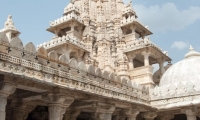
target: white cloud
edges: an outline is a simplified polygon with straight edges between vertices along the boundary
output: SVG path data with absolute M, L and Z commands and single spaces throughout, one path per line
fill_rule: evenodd
M 173 3 L 166 3 L 162 5 L 156 5 L 147 7 L 143 5 L 137 5 L 139 4 L 134 5 L 134 8 L 139 18 L 138 18 L 143 24 L 148 25 L 153 32 L 164 32 L 168 30 L 174 31 L 179 30 L 180 30 L 200 19 L 200 7 L 190 7 L 187 9 L 183 10 L 179 10 L 175 4 Z
M 189 47 L 189 44 L 185 42 L 181 41 L 174 41 L 174 42 L 171 46 L 171 48 L 175 48 L 181 50 Z

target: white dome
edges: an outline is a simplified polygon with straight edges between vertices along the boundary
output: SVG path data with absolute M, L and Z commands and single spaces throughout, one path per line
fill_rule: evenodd
M 160 81 L 159 86 L 170 85 L 168 84 L 183 82 L 192 81 L 190 82 L 200 81 L 200 53 L 194 51 L 192 47 L 190 47 L 190 49 L 189 53 L 185 55 L 185 59 L 171 66 L 163 75 Z

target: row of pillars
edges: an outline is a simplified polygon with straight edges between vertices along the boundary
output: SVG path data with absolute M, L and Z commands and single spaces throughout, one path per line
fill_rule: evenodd
M 50 93 L 43 95 L 42 94 L 42 98 L 47 104 L 48 102 L 49 116 L 49 120 L 76 120 L 77 117 L 80 113 L 80 111 L 71 113 L 69 111 L 69 106 L 73 103 L 74 99 L 74 98 L 69 97 L 64 94 L 59 93 L 55 92 L 56 93 Z M 20 102 L 16 102 L 16 105 L 10 108 L 10 109 L 6 111 L 7 101 L 8 96 L 13 93 L 14 93 L 16 89 L 16 85 L 9 83 L 2 82 L 1 84 L 0 82 L 1 87 L 0 88 L 0 120 L 26 120 L 28 116 L 28 115 L 34 108 L 33 106 L 31 110 L 30 107 L 27 107 L 28 105 L 21 103 L 23 104 L 17 104 Z M 95 110 L 96 108 L 94 115 L 91 117 L 95 120 L 112 120 L 112 115 L 116 108 L 115 105 L 107 104 L 103 103 L 99 103 L 94 106 Z M 126 116 L 128 119 L 129 120 L 136 120 L 136 116 L 140 113 L 138 111 L 134 111 L 130 109 L 125 111 Z M 7 119 L 6 117 L 6 112 L 11 113 L 8 117 Z M 115 120 L 120 120 L 118 116 Z M 150 120 L 148 117 L 147 115 L 147 119 Z M 10 110 L 12 112 L 7 112 Z
M 74 98 L 69 97 L 64 94 L 59 93 L 55 92 L 57 93 L 50 93 L 42 96 L 44 101 L 45 100 L 47 104 L 48 102 L 49 114 L 49 120 L 76 120 L 77 116 L 81 113 L 79 112 L 81 111 L 70 113 L 69 109 L 68 111 L 70 105 L 74 102 Z M 16 85 L 11 83 L 12 82 L 0 82 L 0 120 L 9 120 L 7 119 L 6 118 L 6 111 L 7 99 L 10 94 L 14 93 L 16 89 Z M 102 103 L 97 103 L 94 107 L 96 110 L 93 116 L 92 116 L 94 120 L 112 120 L 112 115 L 116 108 L 115 105 L 108 104 Z M 18 117 L 12 116 L 11 120 L 26 120 L 28 115 L 32 110 L 25 107 L 25 105 L 20 106 L 22 107 L 17 106 L 14 110 Z M 125 115 L 125 119 L 130 120 L 136 120 L 137 115 L 141 112 L 137 110 L 129 108 L 129 109 L 124 110 L 123 112 Z M 185 109 L 180 111 L 185 114 L 186 114 L 187 118 L 187 120 L 196 120 L 196 112 L 191 109 Z M 145 112 L 144 114 L 143 112 L 143 117 L 147 120 L 154 120 L 154 118 L 158 115 L 154 112 Z M 166 116 L 161 117 L 160 116 L 161 120 L 170 120 L 169 115 L 164 115 Z M 120 115 L 113 119 L 116 120 L 121 120 Z
M 136 56 L 135 54 L 130 54 L 126 57 L 128 57 L 129 65 L 129 70 L 133 70 L 134 69 L 134 65 L 133 60 Z M 149 58 L 151 53 L 149 52 L 142 52 L 142 54 L 144 57 L 144 66 L 149 66 L 150 65 Z M 164 59 L 157 59 L 157 60 L 159 64 L 160 71 L 161 75 L 165 72 L 164 65 L 164 61 L 165 63 Z
M 75 27 L 78 27 L 79 31 L 76 32 L 79 32 L 81 35 L 82 31 L 82 27 L 75 25 L 77 24 L 71 23 L 70 26 L 70 31 L 75 31 Z M 54 28 L 55 37 L 59 37 L 58 36 L 61 30 L 60 28 L 56 28 L 55 30 Z
M 135 54 L 129 54 L 128 56 L 129 64 L 129 68 L 130 70 L 134 69 L 134 65 L 133 60 L 136 56 Z M 143 52 L 142 54 L 144 57 L 144 66 L 149 66 L 149 60 L 150 52 Z

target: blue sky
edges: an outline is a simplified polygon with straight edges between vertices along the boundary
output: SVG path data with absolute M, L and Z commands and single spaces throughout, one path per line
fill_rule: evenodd
M 165 51 L 168 51 L 169 55 L 173 60 L 173 64 L 174 63 L 183 59 L 188 50 L 190 44 L 194 47 L 196 51 L 200 51 L 200 0 L 139 0 L 133 0 L 133 6 L 139 18 L 138 18 L 144 25 L 149 26 L 150 29 L 154 34 L 150 36 L 151 40 L 159 46 Z M 25 44 L 31 41 L 36 45 L 50 40 L 54 36 L 45 29 L 49 27 L 49 21 L 52 21 L 62 16 L 64 8 L 69 2 L 69 0 L 22 0 L 1 0 L 0 5 L 0 29 L 3 27 L 8 15 L 12 15 L 14 21 L 17 28 L 21 33 L 20 37 Z M 125 3 L 129 2 L 129 0 L 126 0 Z

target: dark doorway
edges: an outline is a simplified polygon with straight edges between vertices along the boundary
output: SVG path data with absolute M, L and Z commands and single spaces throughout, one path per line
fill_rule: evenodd
M 177 114 L 179 115 L 175 115 L 174 117 L 175 118 L 171 120 L 187 120 L 187 118 L 185 114 Z

